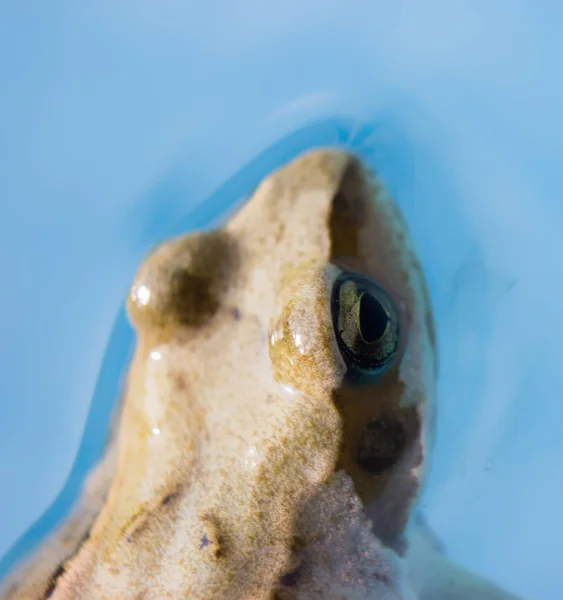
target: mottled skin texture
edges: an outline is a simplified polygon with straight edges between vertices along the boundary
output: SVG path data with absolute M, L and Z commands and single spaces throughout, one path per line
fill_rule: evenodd
M 300 157 L 265 179 L 245 205 L 221 230 L 184 236 L 162 245 L 140 266 L 128 299 L 128 313 L 137 333 L 137 344 L 127 381 L 122 409 L 105 458 L 88 480 L 81 502 L 66 525 L 6 582 L 0 597 L 14 599 L 128 598 L 259 599 L 327 598 L 364 599 L 506 599 L 510 596 L 447 562 L 421 527 L 415 528 L 413 552 L 408 553 L 404 532 L 419 490 L 434 416 L 436 360 L 433 321 L 422 271 L 403 221 L 395 205 L 357 159 L 337 150 L 316 150 Z M 331 290 L 338 275 L 351 270 L 376 282 L 395 300 L 401 325 L 398 349 L 389 369 L 362 383 L 348 381 L 348 367 L 337 345 L 331 312 Z M 370 424 L 384 421 L 402 432 L 392 467 L 374 473 L 362 467 L 357 456 Z

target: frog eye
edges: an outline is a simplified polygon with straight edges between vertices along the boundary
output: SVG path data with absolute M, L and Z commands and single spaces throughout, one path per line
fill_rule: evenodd
M 349 368 L 369 373 L 378 372 L 391 364 L 397 352 L 399 344 L 399 316 L 392 300 L 384 290 L 367 277 L 351 273 L 343 273 L 334 281 L 332 296 L 332 315 L 335 332 L 339 348 Z

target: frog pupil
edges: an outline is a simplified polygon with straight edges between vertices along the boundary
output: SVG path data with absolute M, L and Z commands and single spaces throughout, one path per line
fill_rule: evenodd
M 370 294 L 365 291 L 360 298 L 359 313 L 358 317 L 360 333 L 364 341 L 369 344 L 374 343 L 380 340 L 385 332 L 389 322 L 389 316 L 379 301 Z

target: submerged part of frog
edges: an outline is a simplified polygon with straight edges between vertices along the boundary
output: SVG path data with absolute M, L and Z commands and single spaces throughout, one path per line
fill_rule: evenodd
M 397 208 L 358 158 L 342 151 L 322 149 L 302 155 L 264 180 L 249 200 L 221 230 L 191 234 L 163 244 L 141 265 L 128 298 L 128 312 L 138 337 L 116 429 L 104 459 L 88 480 L 81 502 L 66 524 L 6 582 L 1 598 L 106 599 L 323 599 L 509 599 L 507 594 L 448 562 L 421 529 L 415 529 L 412 553 L 404 536 L 421 483 L 434 417 L 436 360 L 433 321 L 422 271 L 407 230 Z

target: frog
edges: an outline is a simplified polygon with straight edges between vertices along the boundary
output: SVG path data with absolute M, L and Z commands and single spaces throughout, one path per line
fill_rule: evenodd
M 301 153 L 269 174 L 221 227 L 188 233 L 161 243 L 140 263 L 125 304 L 137 339 L 105 454 L 85 481 L 80 499 L 64 523 L 5 580 L 0 596 L 5 600 L 136 599 L 261 599 L 514 600 L 514 596 L 452 562 L 417 510 L 435 433 L 438 364 L 435 322 L 424 272 L 405 218 L 373 169 L 357 154 L 345 148 L 319 147 Z

